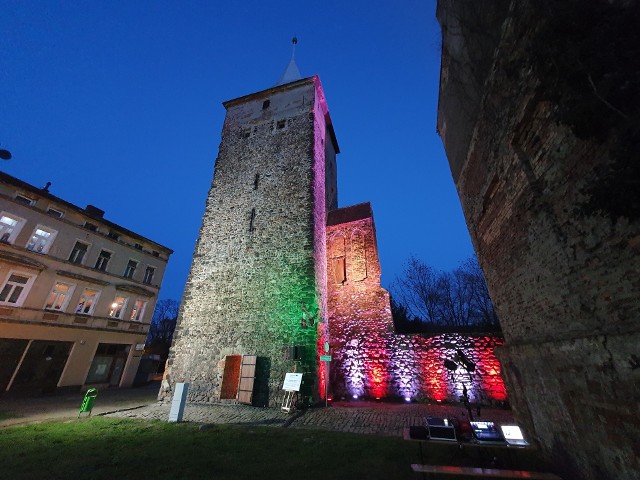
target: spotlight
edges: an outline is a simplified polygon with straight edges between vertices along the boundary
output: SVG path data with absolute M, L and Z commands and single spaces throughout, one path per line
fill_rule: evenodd
M 454 357 L 457 362 L 463 365 L 465 369 L 469 372 L 473 372 L 474 371 L 476 366 L 474 362 L 473 362 L 466 356 L 462 350 L 458 349 L 456 352 L 456 356 Z
M 358 395 L 354 394 L 352 397 L 352 398 L 357 400 L 359 398 Z
M 449 370 L 453 372 L 457 371 L 458 365 L 455 361 L 449 359 L 445 359 L 447 360 L 444 360 L 444 366 Z
M 406 397 L 403 399 L 407 402 L 411 402 L 411 398 L 410 397 Z

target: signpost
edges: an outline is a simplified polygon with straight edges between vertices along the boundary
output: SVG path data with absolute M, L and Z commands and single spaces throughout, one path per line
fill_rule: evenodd
M 328 398 L 329 370 L 328 366 L 332 359 L 332 356 L 328 354 L 320 356 L 320 361 L 325 362 L 325 407 L 329 406 L 328 405 Z M 324 349 L 325 353 L 329 353 L 329 344 L 326 340 L 324 343 Z

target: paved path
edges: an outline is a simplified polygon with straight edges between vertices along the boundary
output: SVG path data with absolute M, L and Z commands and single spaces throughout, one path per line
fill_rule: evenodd
M 352 402 L 338 402 L 327 408 L 314 408 L 287 414 L 276 408 L 260 408 L 243 405 L 219 404 L 187 404 L 183 421 L 201 424 L 226 424 L 275 426 L 304 429 L 314 429 L 393 436 L 401 436 L 403 427 L 424 424 L 424 416 L 458 417 L 465 412 L 461 406 L 430 404 L 409 404 L 356 401 Z M 108 390 L 99 393 L 92 415 L 104 415 L 115 417 L 164 420 L 168 419 L 170 405 L 157 403 L 158 382 L 144 387 Z M 77 418 L 82 395 L 75 394 L 31 399 L 0 398 L 0 427 L 46 421 Z M 496 409 L 484 409 L 480 418 L 500 422 L 512 422 L 513 418 L 510 410 Z
M 78 417 L 79 408 L 83 399 L 83 394 L 78 393 L 67 394 L 29 398 L 25 398 L 6 396 L 0 396 L 0 428 L 9 426 L 55 420 L 69 419 Z M 99 392 L 91 415 L 100 415 L 119 410 L 144 407 L 155 403 L 159 389 L 159 382 L 154 382 L 148 385 L 134 388 L 110 389 Z
M 414 425 L 424 425 L 424 416 L 458 417 L 465 412 L 462 407 L 449 405 L 403 404 L 358 401 L 360 402 L 339 402 L 327 408 L 314 408 L 288 414 L 276 408 L 259 408 L 242 405 L 217 405 L 188 404 L 185 409 L 183 421 L 204 424 L 225 424 L 286 426 L 290 428 L 315 429 L 392 436 L 401 436 L 404 427 Z M 108 416 L 166 420 L 168 417 L 170 404 L 154 404 L 139 409 L 117 412 Z M 512 411 L 500 409 L 484 409 L 478 419 L 509 423 L 513 422 Z

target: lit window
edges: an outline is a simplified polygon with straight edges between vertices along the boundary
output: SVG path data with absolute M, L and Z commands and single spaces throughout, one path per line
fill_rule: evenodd
M 22 218 L 16 217 L 5 212 L 0 213 L 0 241 L 7 243 L 13 243 L 18 234 L 25 222 Z
M 8 278 L 0 291 L 0 304 L 6 304 L 20 306 L 26 297 L 35 277 L 36 276 L 20 273 L 10 272 Z
M 45 254 L 47 253 L 56 236 L 57 231 L 40 225 L 38 225 L 32 234 L 26 246 L 27 250 Z
M 76 308 L 76 313 L 90 315 L 92 315 L 100 292 L 97 290 L 85 288 L 80 299 L 78 304 Z
M 69 261 L 75 264 L 82 264 L 84 258 L 87 252 L 89 245 L 79 241 L 78 240 L 75 244 L 69 257 Z
M 59 218 L 63 218 L 64 214 L 62 211 L 49 207 L 47 211 L 47 214 L 54 217 Z
M 133 278 L 134 274 L 138 264 L 139 263 L 133 260 L 129 260 L 123 276 L 126 278 L 131 279 Z
M 155 268 L 150 266 L 147 266 L 145 272 L 143 283 L 147 284 L 151 284 L 155 272 Z
M 35 200 L 25 195 L 20 194 L 16 194 L 15 200 L 19 203 L 30 206 L 35 204 Z
M 143 317 L 147 302 L 141 300 L 137 300 L 134 305 L 130 319 L 136 321 L 141 321 Z
M 127 301 L 125 297 L 120 296 L 116 296 L 110 307 L 109 316 L 115 318 L 121 318 L 124 309 Z
M 96 261 L 95 268 L 102 271 L 106 271 L 107 266 L 109 261 L 111 257 L 111 252 L 104 250 L 102 250 L 99 255 Z
M 53 310 L 64 311 L 67 305 L 74 288 L 74 286 L 72 285 L 57 282 L 54 286 L 51 292 L 48 297 L 45 305 L 45 309 L 49 309 Z

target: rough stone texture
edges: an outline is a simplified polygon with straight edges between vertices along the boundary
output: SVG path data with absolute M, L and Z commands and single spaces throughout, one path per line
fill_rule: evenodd
M 326 142 L 335 142 L 323 93 L 318 76 L 305 79 L 226 102 L 227 111 L 213 180 L 181 307 L 177 328 L 159 398 L 171 398 L 174 382 L 190 382 L 189 402 L 214 402 L 219 400 L 225 357 L 234 354 L 257 355 L 261 366 L 257 381 L 268 385 L 268 399 L 273 404 L 287 371 L 304 371 L 303 396 L 316 399 L 323 388 L 318 383 L 317 343 L 326 337 L 326 253 L 325 236 L 327 204 L 335 205 L 337 201 L 335 156 L 337 145 L 326 146 Z M 287 346 L 300 346 L 301 358 L 296 360 L 287 355 Z
M 450 161 L 466 220 L 507 340 L 500 354 L 510 398 L 518 419 L 567 478 L 602 479 L 636 479 L 639 471 L 640 405 L 640 370 L 639 366 L 640 289 L 639 222 L 622 217 L 612 218 L 596 213 L 579 215 L 579 207 L 586 201 L 585 186 L 598 181 L 599 172 L 612 161 L 605 146 L 577 139 L 569 128 L 551 119 L 555 106 L 535 95 L 538 82 L 531 71 L 525 40 L 540 19 L 532 17 L 527 2 L 514 2 L 509 13 L 504 9 L 485 18 L 473 17 L 465 2 L 438 2 L 438 17 L 443 29 L 443 50 L 438 127 Z M 477 75 L 467 53 L 485 40 L 484 32 L 501 32 L 499 40 L 485 42 L 484 58 L 493 58 L 493 66 Z M 465 91 L 473 91 L 476 104 L 469 108 L 463 121 L 457 122 L 452 108 Z M 457 140 L 468 138 L 468 147 L 461 152 Z M 519 65 L 518 75 L 513 75 L 513 65 Z
M 489 404 L 506 400 L 500 364 L 494 353 L 495 347 L 502 344 L 502 338 L 491 336 L 465 336 L 450 334 L 428 337 L 417 335 L 395 335 L 388 292 L 380 286 L 380 268 L 374 223 L 370 205 L 366 203 L 330 212 L 327 227 L 329 319 L 333 361 L 331 367 L 331 389 L 335 397 L 395 398 L 444 401 L 458 401 L 462 393 L 463 383 L 467 388 L 471 402 Z M 454 357 L 459 348 L 478 366 L 471 376 L 460 369 L 452 375 L 444 366 L 443 361 Z

